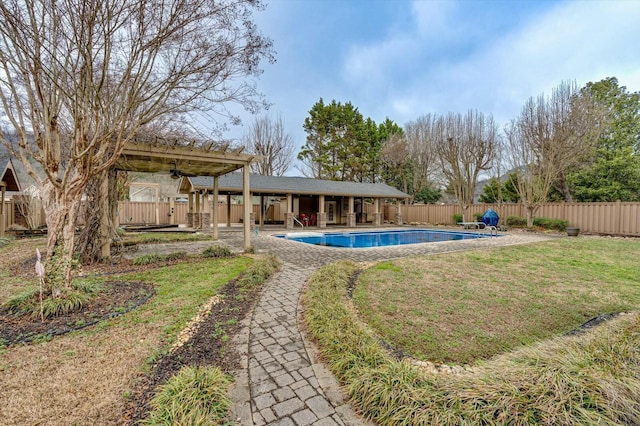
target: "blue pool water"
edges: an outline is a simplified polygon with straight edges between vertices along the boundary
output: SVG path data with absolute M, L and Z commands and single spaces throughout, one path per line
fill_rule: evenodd
M 357 232 L 327 233 L 305 232 L 276 235 L 277 237 L 309 244 L 328 246 L 332 247 L 355 248 L 364 248 L 390 246 L 411 244 L 457 240 L 482 238 L 490 237 L 492 235 L 474 232 L 439 231 L 435 230 L 391 230 L 389 231 L 367 231 Z

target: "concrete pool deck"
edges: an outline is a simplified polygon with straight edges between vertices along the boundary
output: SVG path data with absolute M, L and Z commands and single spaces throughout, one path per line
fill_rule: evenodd
M 349 249 L 311 245 L 272 236 L 288 231 L 274 228 L 251 235 L 251 242 L 257 253 L 272 254 L 278 257 L 282 263 L 282 269 L 266 282 L 253 310 L 243 322 L 244 329 L 236 338 L 235 345 L 241 357 L 242 369 L 235 372 L 235 384 L 232 391 L 234 419 L 241 425 L 366 425 L 370 423 L 359 418 L 344 398 L 335 379 L 318 358 L 316 349 L 305 335 L 301 325 L 301 312 L 300 295 L 309 277 L 320 266 L 340 260 L 351 260 L 357 262 L 372 262 L 417 255 L 429 255 L 537 242 L 553 238 L 543 235 L 516 232 L 503 234 L 499 237 L 382 247 Z M 235 251 L 242 251 L 243 235 L 240 229 L 220 228 L 218 242 L 173 243 L 142 246 L 135 256 L 151 252 L 200 251 L 207 247 L 218 244 L 227 246 Z M 341 228 L 334 231 L 343 231 L 373 229 L 360 227 L 356 229 Z M 411 229 L 407 227 L 390 228 L 383 229 Z

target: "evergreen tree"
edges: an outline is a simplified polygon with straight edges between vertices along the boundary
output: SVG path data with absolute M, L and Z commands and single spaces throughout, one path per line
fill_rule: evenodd
M 520 198 L 517 191 L 517 173 L 510 173 L 504 182 L 500 182 L 500 179 L 494 177 L 490 179 L 488 184 L 483 187 L 483 192 L 479 197 L 479 201 L 482 203 L 488 203 L 490 204 L 502 202 L 511 203 L 515 203 L 519 202 Z M 501 191 L 497 190 L 501 184 Z M 501 194 L 502 200 L 499 199 L 499 194 Z
M 606 110 L 607 124 L 606 130 L 598 141 L 596 152 L 592 160 L 580 169 L 569 175 L 568 180 L 576 199 L 585 202 L 610 201 L 640 201 L 640 92 L 629 93 L 625 86 L 619 86 L 618 81 L 614 76 L 595 83 L 588 83 L 581 91 L 581 96 L 591 96 Z
M 342 181 L 379 182 L 382 171 L 381 149 L 385 140 L 392 134 L 402 133 L 402 129 L 388 118 L 379 126 L 370 118 L 365 119 L 355 106 L 349 102 L 343 104 L 334 100 L 329 104 L 325 104 L 322 97 L 311 109 L 303 127 L 307 135 L 306 143 L 298 154 L 298 158 L 306 165 L 306 169 L 302 170 L 305 175 L 316 178 Z

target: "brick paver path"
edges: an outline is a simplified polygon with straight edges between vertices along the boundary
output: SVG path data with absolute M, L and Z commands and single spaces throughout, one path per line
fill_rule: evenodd
M 252 236 L 252 244 L 259 253 L 273 253 L 283 262 L 282 270 L 267 282 L 251 316 L 244 321 L 245 330 L 236 337 L 237 348 L 242 358 L 242 369 L 235 374 L 236 380 L 232 394 L 234 401 L 234 415 L 240 425 L 363 425 L 367 423 L 358 418 L 345 402 L 333 377 L 316 358 L 315 349 L 304 337 L 299 327 L 299 299 L 302 288 L 314 270 L 324 264 L 345 259 L 361 262 L 367 262 L 421 254 L 432 254 L 527 243 L 545 238 L 537 235 L 515 234 L 492 238 L 364 249 L 345 249 L 307 245 L 274 237 L 269 230 Z M 154 251 L 189 250 L 198 251 L 215 244 L 224 244 L 235 250 L 242 250 L 242 233 L 237 230 L 225 230 L 221 227 L 219 243 L 206 242 L 168 244 L 147 248 Z M 137 255 L 144 253 L 144 247 Z

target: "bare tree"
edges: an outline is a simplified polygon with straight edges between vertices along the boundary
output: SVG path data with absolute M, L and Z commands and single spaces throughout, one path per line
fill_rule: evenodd
M 527 226 L 533 226 L 534 215 L 540 205 L 546 201 L 550 189 L 557 177 L 557 170 L 548 162 L 549 156 L 543 156 L 536 149 L 535 137 L 539 137 L 548 132 L 543 123 L 534 118 L 541 112 L 533 98 L 525 104 L 519 120 L 514 120 L 505 127 L 505 137 L 509 155 L 509 162 L 516 176 L 516 189 L 526 211 Z M 537 127 L 532 127 L 537 121 Z
M 285 131 L 284 121 L 279 114 L 273 121 L 268 115 L 261 117 L 256 117 L 246 133 L 243 137 L 244 146 L 252 153 L 262 156 L 262 159 L 251 164 L 251 170 L 255 173 L 262 175 L 273 176 L 283 176 L 288 170 L 292 163 L 294 151 L 294 144 L 292 136 Z
M 550 97 L 540 96 L 528 102 L 524 109 L 529 111 L 520 116 L 519 124 L 528 136 L 533 149 L 542 157 L 547 167 L 551 167 L 555 169 L 551 174 L 555 173 L 556 177 L 554 184 L 563 195 L 565 201 L 571 202 L 572 198 L 566 178 L 567 174 L 583 163 L 586 159 L 591 157 L 601 130 L 604 116 L 591 97 L 585 95 L 579 96 L 580 92 L 574 82 L 563 82 L 553 89 Z
M 26 165 L 28 173 L 41 185 L 48 226 L 47 282 L 60 288 L 70 283 L 76 221 L 82 195 L 90 179 L 108 170 L 118 158 L 125 143 L 133 139 L 143 126 L 168 115 L 180 116 L 195 111 L 212 111 L 227 115 L 226 102 L 238 102 L 253 112 L 261 107 L 262 98 L 245 78 L 259 74 L 259 62 L 264 59 L 272 60 L 271 42 L 260 34 L 253 23 L 251 13 L 260 3 L 252 0 L 171 0 L 160 2 L 149 0 L 87 0 L 80 2 L 69 0 L 5 0 L 0 3 L 0 100 L 6 120 L 19 136 L 14 144 L 0 131 L 0 141 Z M 40 175 L 29 163 L 32 158 L 43 167 L 44 174 Z
M 408 194 L 410 193 L 409 188 L 410 168 L 409 145 L 406 135 L 393 134 L 384 143 L 381 150 L 382 158 L 389 174 L 401 185 L 402 191 Z
M 39 223 L 41 216 L 42 205 L 41 200 L 37 194 L 38 193 L 23 193 L 13 197 L 14 204 L 21 215 L 24 219 L 28 229 L 36 229 Z
M 411 162 L 412 168 L 412 185 L 414 194 L 418 194 L 425 188 L 434 186 L 434 177 L 438 170 L 438 159 L 435 148 L 435 124 L 437 119 L 436 115 L 428 114 L 420 117 L 414 122 L 409 122 L 404 126 L 404 130 L 408 143 L 408 156 L 407 160 Z
M 477 111 L 470 111 L 465 115 L 450 113 L 446 116 L 439 117 L 435 124 L 435 148 L 444 176 L 453 190 L 463 215 L 463 221 L 467 220 L 467 208 L 472 204 L 479 174 L 490 168 L 496 154 L 497 138 L 497 127 L 492 116 L 487 116 Z

